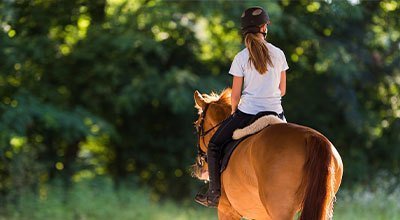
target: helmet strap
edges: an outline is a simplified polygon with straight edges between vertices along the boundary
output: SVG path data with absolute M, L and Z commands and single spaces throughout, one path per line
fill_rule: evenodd
M 268 29 L 266 28 L 265 27 L 265 32 L 262 32 L 261 29 L 260 27 L 260 32 L 264 37 L 264 38 L 266 41 Z
M 262 31 L 258 32 L 261 33 L 263 35 L 265 40 L 266 40 L 267 36 L 267 34 L 268 30 L 264 31 L 266 32 L 260 32 Z
M 267 33 L 263 32 L 258 32 L 261 33 L 264 37 L 265 40 L 267 36 Z

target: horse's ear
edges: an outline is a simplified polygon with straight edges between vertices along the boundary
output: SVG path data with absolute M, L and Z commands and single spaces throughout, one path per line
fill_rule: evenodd
M 206 102 L 201 94 L 196 90 L 194 93 L 194 99 L 196 104 L 196 108 L 201 109 L 199 108 L 204 109 L 206 105 Z

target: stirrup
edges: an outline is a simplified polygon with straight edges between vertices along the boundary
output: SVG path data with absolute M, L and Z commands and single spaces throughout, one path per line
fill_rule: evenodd
M 207 207 L 213 208 L 217 208 L 219 203 L 220 195 L 216 191 L 217 195 L 210 196 L 210 192 L 203 194 L 199 192 L 195 197 L 194 201 L 195 200 L 198 203 Z

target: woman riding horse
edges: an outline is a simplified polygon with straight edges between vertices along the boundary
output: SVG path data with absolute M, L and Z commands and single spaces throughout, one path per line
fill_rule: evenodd
M 216 207 L 220 196 L 220 186 L 219 163 L 222 145 L 231 139 L 234 130 L 245 126 L 258 113 L 266 111 L 274 113 L 284 120 L 283 109 L 281 103 L 281 97 L 285 95 L 286 87 L 286 71 L 288 67 L 284 54 L 281 50 L 265 40 L 267 32 L 267 26 L 270 22 L 269 17 L 265 11 L 260 7 L 252 7 L 245 10 L 241 17 L 241 26 L 246 48 L 239 52 L 235 57 L 233 61 L 229 72 L 233 77 L 231 103 L 231 116 L 223 122 L 214 135 L 208 145 L 207 157 L 209 170 L 209 188 L 206 194 L 197 193 L 195 199 L 198 203 L 210 207 Z
M 286 72 L 288 68 L 284 54 L 280 49 L 265 41 L 269 19 L 267 14 L 261 7 L 252 7 L 244 11 L 241 18 L 242 30 L 246 47 L 235 56 L 229 73 L 233 75 L 232 90 L 225 90 L 221 95 L 202 95 L 196 91 L 194 96 L 199 113 L 199 118 L 196 123 L 198 131 L 199 154 L 194 169 L 195 175 L 201 179 L 209 179 L 210 184 L 207 193 L 196 195 L 196 201 L 206 206 L 218 207 L 219 219 L 237 219 L 244 217 L 255 219 L 293 219 L 296 212 L 302 210 L 300 220 L 316 220 L 329 218 L 332 213 L 334 197 L 340 185 L 343 171 L 342 161 L 334 146 L 321 134 L 310 128 L 288 123 L 272 125 L 241 142 L 230 158 L 229 164 L 220 177 L 219 166 L 221 148 L 225 142 L 231 140 L 233 131 L 246 125 L 257 113 L 265 111 L 275 112 L 277 116 L 284 120 L 283 109 L 281 105 L 281 97 L 285 94 L 286 86 Z

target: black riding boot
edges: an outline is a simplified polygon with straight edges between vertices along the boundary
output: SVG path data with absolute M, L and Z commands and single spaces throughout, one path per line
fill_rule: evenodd
M 208 192 L 204 194 L 198 193 L 195 198 L 195 201 L 205 206 L 210 207 L 216 208 L 218 205 L 219 200 L 221 192 L 220 187 L 221 189 L 220 174 L 220 163 L 219 165 L 221 151 L 220 147 L 210 142 L 208 146 L 207 157 L 209 177 L 209 187 Z

